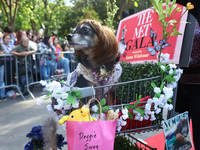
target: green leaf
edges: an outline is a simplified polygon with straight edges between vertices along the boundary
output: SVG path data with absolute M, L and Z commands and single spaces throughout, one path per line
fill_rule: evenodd
M 163 20 L 165 17 L 165 15 L 161 15 L 160 17 L 159 15 L 159 22 Z
M 101 107 L 106 104 L 106 101 L 107 100 L 103 99 L 100 101 Z
M 162 66 L 162 63 L 158 62 L 158 65 L 159 67 Z
M 49 96 L 54 92 L 50 92 L 46 95 Z
M 172 20 L 170 20 L 169 23 L 176 23 L 178 22 L 174 19 Z
M 71 94 L 68 93 L 68 97 L 66 101 L 67 104 L 71 103 L 73 106 L 76 102 L 76 101 L 75 97 Z
M 109 110 L 109 106 L 105 106 L 103 107 L 102 108 L 102 113 L 106 111 L 107 110 Z
M 181 33 L 176 30 L 170 34 L 170 36 L 181 35 L 183 35 Z
M 165 82 L 162 82 L 161 87 L 160 85 L 160 90 L 162 90 L 165 84 Z
M 172 102 L 172 100 L 171 99 L 167 99 L 167 101 Z
M 128 115 L 131 120 L 133 120 L 133 115 L 129 112 L 128 111 Z
M 155 83 L 153 81 L 151 84 L 154 90 L 155 87 L 157 87 Z
M 137 106 L 134 110 L 138 112 L 144 117 L 144 112 L 146 112 L 142 109 L 138 107 Z
M 47 97 L 45 98 L 43 99 L 46 100 L 47 100 L 51 97 Z

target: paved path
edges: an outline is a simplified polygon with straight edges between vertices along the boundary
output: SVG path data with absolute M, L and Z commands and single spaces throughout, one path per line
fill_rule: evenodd
M 42 125 L 44 121 L 46 118 L 51 117 L 56 117 L 56 113 L 48 113 L 47 109 L 46 108 L 47 101 L 42 104 L 41 106 L 37 106 L 36 104 L 36 100 L 33 100 L 30 96 L 26 96 L 26 100 L 25 102 L 19 94 L 15 99 L 10 98 L 5 101 L 1 101 L 0 104 L 0 150 L 23 150 L 25 145 L 29 140 L 30 139 L 26 138 L 26 134 L 31 130 L 33 126 Z M 160 132 L 161 132 L 161 130 L 159 131 L 142 134 L 136 134 L 136 138 L 137 137 L 144 140 L 145 139 L 154 135 Z M 45 94 L 46 93 L 42 92 L 40 86 L 35 86 L 34 89 L 33 93 L 36 98 L 37 98 Z M 58 129 L 57 133 L 62 134 L 66 137 L 66 133 L 65 132 L 62 128 L 62 126 L 58 125 Z M 66 145 L 63 149 L 67 150 L 67 146 Z

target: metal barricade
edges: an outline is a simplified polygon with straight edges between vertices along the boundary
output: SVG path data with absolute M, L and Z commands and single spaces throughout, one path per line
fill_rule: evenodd
M 1 62 L 0 66 L 4 66 L 3 67 L 1 71 L 1 79 L 0 83 L 1 81 L 0 89 L 12 89 L 10 88 L 15 87 L 20 94 L 24 100 L 26 100 L 22 93 L 20 89 L 19 82 L 18 64 L 18 60 L 17 57 L 11 54 L 4 54 L 0 55 L 0 57 Z
M 65 57 L 66 59 L 66 56 L 69 61 L 70 68 L 70 72 L 76 69 L 77 64 L 75 60 L 75 56 L 73 55 L 74 51 L 70 51 L 68 52 L 50 53 L 51 56 L 52 54 L 53 59 L 48 59 L 48 58 L 45 60 L 41 59 L 41 58 L 43 54 L 41 53 L 35 53 L 31 55 L 25 57 L 25 61 L 26 79 L 26 88 L 29 93 L 34 100 L 35 98 L 30 89 L 30 86 L 32 86 L 39 83 L 41 80 L 45 80 L 47 81 L 52 80 L 51 77 L 52 75 L 56 75 L 55 70 L 55 62 L 56 64 L 55 54 L 61 54 L 66 55 Z M 66 66 L 58 65 L 57 64 L 57 68 L 63 68 Z M 47 70 L 48 74 L 48 77 L 46 77 L 46 74 L 44 75 L 45 70 Z M 70 54 L 71 56 L 68 55 Z

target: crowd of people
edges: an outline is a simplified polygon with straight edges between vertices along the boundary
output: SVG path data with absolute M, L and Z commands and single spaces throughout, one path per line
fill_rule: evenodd
M 27 31 L 21 30 L 17 33 L 13 32 L 11 28 L 7 26 L 4 28 L 3 32 L 4 33 L 0 32 L 0 87 L 7 85 L 13 85 L 16 81 L 16 70 L 15 66 L 16 66 L 13 55 L 17 57 L 18 63 L 17 63 L 19 78 L 19 83 L 21 91 L 24 95 L 28 95 L 26 88 L 27 83 L 26 78 L 26 72 L 28 72 L 28 83 L 32 82 L 31 81 L 31 77 L 28 70 L 31 68 L 29 60 L 26 65 L 24 57 L 28 56 L 27 58 L 33 59 L 32 54 L 37 53 L 41 53 L 36 58 L 39 62 L 40 70 L 41 74 L 41 80 L 46 80 L 50 79 L 51 75 L 62 73 L 66 74 L 70 73 L 70 62 L 71 54 L 64 54 L 61 52 L 69 50 L 68 45 L 64 44 L 61 47 L 58 43 L 59 38 L 55 36 L 46 35 L 42 36 L 41 30 L 34 34 L 32 28 Z M 13 87 L 7 87 L 5 88 L 0 88 L 0 99 L 6 99 L 10 91 L 15 96 L 15 92 L 13 92 Z M 47 90 L 43 86 L 43 91 Z M 13 54 L 7 56 L 4 54 Z

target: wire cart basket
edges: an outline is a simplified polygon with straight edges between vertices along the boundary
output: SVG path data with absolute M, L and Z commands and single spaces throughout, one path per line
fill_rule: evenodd
M 144 99 L 144 101 L 139 101 L 141 102 L 137 105 L 140 106 L 144 106 L 146 103 L 145 98 L 149 96 L 150 97 L 152 97 L 154 93 L 152 88 L 151 86 L 151 82 L 154 82 L 159 85 L 160 83 L 160 77 L 158 76 L 159 77 L 155 77 L 125 82 L 120 82 L 115 84 L 102 86 L 94 87 L 78 88 L 79 91 L 80 89 L 81 94 L 85 94 L 85 90 L 87 90 L 91 91 L 91 95 L 80 100 L 86 104 L 89 99 L 93 96 L 94 96 L 92 91 L 95 90 L 95 97 L 100 100 L 102 99 L 106 99 L 107 104 L 110 108 L 115 109 L 126 106 L 131 105 L 133 105 L 135 100 L 137 100 L 137 95 L 141 95 Z M 116 138 L 121 137 L 123 137 L 127 139 L 130 143 L 134 144 L 136 143 L 139 150 L 156 150 L 156 148 L 153 148 L 149 146 L 144 142 L 134 137 L 135 134 L 138 134 L 148 132 L 152 132 L 157 130 L 162 129 L 161 123 L 162 119 L 162 112 L 156 116 L 156 120 L 155 121 L 145 120 L 141 121 L 135 120 L 131 120 L 129 119 L 126 126 L 122 128 L 123 129 L 118 132 L 116 132 Z M 57 76 L 52 76 L 53 80 L 59 81 L 64 80 L 66 80 L 66 75 L 55 75 Z M 75 87 L 71 87 L 72 91 Z M 112 102 L 109 100 L 112 99 Z M 64 84 L 63 82 L 60 83 Z

